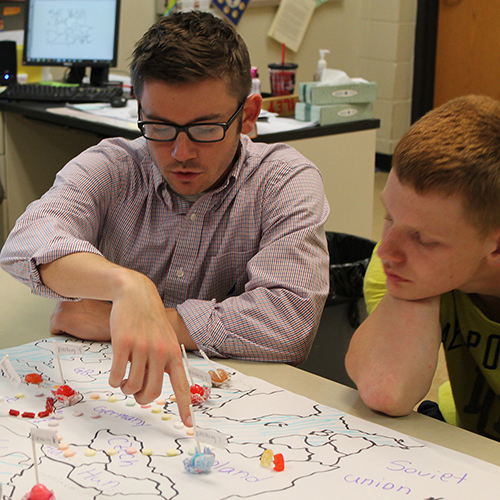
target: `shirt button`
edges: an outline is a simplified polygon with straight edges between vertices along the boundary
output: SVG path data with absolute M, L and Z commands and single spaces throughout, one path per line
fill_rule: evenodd
M 177 277 L 182 278 L 184 276 L 184 272 L 182 268 L 179 268 L 176 273 Z
M 197 214 L 196 213 L 192 213 L 190 216 L 190 220 L 194 222 L 196 220 L 197 216 Z

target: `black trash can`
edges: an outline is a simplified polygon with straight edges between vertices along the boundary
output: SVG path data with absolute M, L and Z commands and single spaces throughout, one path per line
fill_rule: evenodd
M 358 326 L 366 317 L 366 309 L 363 297 L 363 279 L 375 245 L 373 241 L 368 239 L 343 233 L 326 232 L 330 259 L 330 291 L 327 299 L 317 334 L 307 360 L 300 368 L 351 387 L 355 387 L 347 374 L 344 361 L 351 337 Z

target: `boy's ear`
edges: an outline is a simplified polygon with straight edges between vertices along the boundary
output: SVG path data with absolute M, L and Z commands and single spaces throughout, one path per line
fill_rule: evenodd
M 253 94 L 248 97 L 244 105 L 242 127 L 242 134 L 248 134 L 252 131 L 260 113 L 262 102 L 262 96 L 259 94 Z
M 488 255 L 489 264 L 495 267 L 500 267 L 500 230 L 497 230 L 494 234 L 493 238 L 496 243 L 496 247 L 494 247 L 492 252 Z

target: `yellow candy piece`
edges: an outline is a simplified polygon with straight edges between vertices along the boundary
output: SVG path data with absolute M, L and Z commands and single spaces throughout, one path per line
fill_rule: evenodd
M 113 456 L 117 454 L 117 450 L 113 448 L 114 449 L 107 449 L 105 453 L 109 456 Z
M 151 409 L 152 413 L 160 413 L 162 412 L 162 408 L 158 406 Z
M 268 467 L 270 466 L 273 460 L 274 454 L 272 450 L 270 449 L 266 449 L 263 453 L 260 460 L 261 465 Z
M 90 457 L 94 456 L 96 455 L 96 451 L 94 449 L 88 448 L 85 452 L 85 456 Z
M 142 449 L 142 454 L 148 456 L 153 454 L 153 450 L 151 449 L 144 449 L 143 451 Z
M 167 449 L 166 453 L 168 457 L 176 456 L 178 455 L 178 451 L 175 449 Z

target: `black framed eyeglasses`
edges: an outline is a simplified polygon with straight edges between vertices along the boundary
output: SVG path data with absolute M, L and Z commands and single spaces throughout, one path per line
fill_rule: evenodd
M 142 134 L 147 140 L 163 142 L 170 142 L 175 140 L 180 132 L 185 132 L 191 141 L 208 143 L 222 141 L 225 137 L 227 131 L 242 110 L 246 99 L 245 99 L 227 122 L 223 123 L 199 123 L 180 126 L 160 121 L 139 120 L 137 124 Z M 141 107 L 139 102 L 139 117 L 141 112 Z

